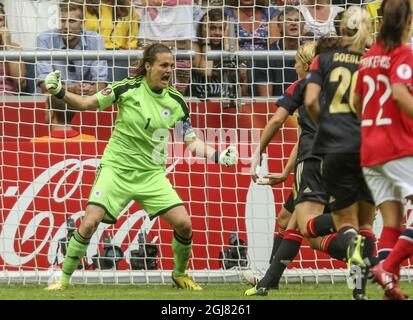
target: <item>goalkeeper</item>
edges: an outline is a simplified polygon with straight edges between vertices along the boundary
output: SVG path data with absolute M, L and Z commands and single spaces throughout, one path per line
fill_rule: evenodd
M 61 279 L 50 285 L 46 290 L 62 290 L 68 287 L 71 276 L 85 253 L 90 240 L 101 221 L 105 223 L 115 223 L 120 213 L 131 200 L 136 200 L 147 213 L 151 219 L 160 216 L 175 229 L 172 244 L 174 259 L 174 267 L 171 278 L 178 288 L 193 290 L 203 290 L 186 272 L 192 247 L 192 228 L 191 221 L 182 201 L 165 175 L 165 168 L 167 157 L 167 147 L 170 128 L 179 128 L 185 143 L 190 150 L 221 165 L 232 166 L 238 162 L 238 153 L 235 147 L 231 146 L 222 152 L 218 152 L 197 138 L 190 122 L 188 107 L 182 96 L 170 83 L 174 65 L 174 58 L 169 48 L 159 43 L 147 46 L 137 71 L 137 76 L 113 83 L 93 96 L 81 96 L 64 90 L 60 81 L 59 71 L 51 72 L 44 81 L 48 92 L 68 103 L 75 110 L 102 110 L 117 103 L 118 112 L 113 133 L 103 155 L 87 204 L 85 215 L 78 230 L 76 230 L 69 243 L 66 256 L 63 262 Z

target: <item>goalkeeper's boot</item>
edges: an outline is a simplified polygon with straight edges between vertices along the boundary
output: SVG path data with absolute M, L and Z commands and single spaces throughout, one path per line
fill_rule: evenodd
M 70 286 L 66 283 L 64 283 L 59 280 L 55 280 L 52 284 L 45 288 L 43 289 L 46 291 L 61 291 L 65 290 Z
M 364 269 L 366 266 L 364 259 L 362 254 L 364 246 L 364 242 L 365 238 L 360 235 L 358 235 L 354 237 L 354 238 L 347 249 L 347 262 L 349 270 L 351 271 L 353 265 L 354 266 L 358 266 Z
M 198 291 L 203 290 L 202 287 L 197 284 L 189 275 L 186 274 L 182 276 L 176 276 L 172 275 L 172 279 L 174 284 L 177 288 L 182 289 Z
M 402 292 L 401 291 L 399 285 L 399 278 L 398 276 L 383 269 L 383 263 L 379 263 L 379 264 L 373 267 L 371 271 L 374 276 L 375 280 L 385 291 L 384 300 L 408 300 L 409 297 Z
M 257 288 L 257 286 L 255 286 L 245 291 L 244 294 L 246 296 L 267 296 L 268 294 L 268 289 L 263 287 Z

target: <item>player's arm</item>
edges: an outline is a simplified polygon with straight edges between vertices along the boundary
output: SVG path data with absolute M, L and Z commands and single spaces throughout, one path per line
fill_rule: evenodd
M 304 102 L 305 106 L 308 108 L 309 114 L 312 119 L 315 123 L 319 123 L 320 112 L 321 112 L 319 100 L 320 95 L 321 91 L 321 86 L 315 83 L 308 83 L 307 85 Z
M 411 118 L 413 118 L 413 97 L 410 92 L 411 84 L 411 80 L 413 69 L 413 60 L 410 49 L 402 52 L 397 56 L 392 59 L 391 66 L 389 72 L 389 81 L 391 85 L 392 93 L 392 98 L 397 105 Z
M 80 111 L 98 109 L 99 105 L 98 99 L 94 96 L 81 96 L 71 92 L 65 90 L 62 85 L 59 71 L 55 71 L 48 74 L 45 79 L 45 85 L 48 92 L 58 98 L 63 100 L 68 103 L 71 108 Z
M 295 166 L 297 155 L 298 146 L 299 142 L 296 142 L 291 152 L 285 168 L 282 173 L 272 174 L 265 175 L 264 177 L 257 180 L 257 183 L 261 185 L 273 185 L 281 183 L 288 179 L 289 176 L 291 172 Z
M 99 107 L 99 103 L 95 95 L 89 96 L 81 96 L 74 93 L 68 91 L 63 98 L 64 101 L 68 103 L 72 110 L 73 109 L 81 111 L 90 110 L 95 110 Z
M 410 93 L 408 88 L 407 87 L 404 83 L 397 83 L 392 85 L 392 97 L 393 99 L 400 108 L 407 113 L 410 118 L 413 118 L 413 97 Z
M 206 144 L 196 136 L 193 140 L 185 141 L 186 146 L 188 147 L 190 151 L 195 153 L 197 156 L 201 156 L 207 159 L 209 159 L 219 164 L 227 167 L 235 165 L 238 163 L 238 152 L 236 146 L 232 145 L 223 151 L 219 152 L 210 146 Z
M 256 168 L 261 162 L 261 156 L 273 138 L 278 132 L 288 117 L 290 113 L 286 109 L 282 107 L 278 107 L 277 111 L 275 113 L 265 127 L 261 135 L 259 145 L 255 151 L 251 160 L 250 175 L 255 183 L 258 177 L 256 173 Z
M 356 112 L 356 114 L 359 120 L 363 119 L 362 118 L 363 108 L 363 85 L 364 72 L 361 68 L 361 62 L 359 66 L 358 73 L 356 83 L 354 90 L 353 100 L 352 102 Z M 351 98 L 351 94 L 350 92 L 350 96 Z
M 205 143 L 197 137 L 191 123 L 189 119 L 188 113 L 183 120 L 178 125 L 183 127 L 179 129 L 183 137 L 184 142 L 189 150 L 194 153 L 198 156 L 214 161 L 215 163 L 229 167 L 238 164 L 238 152 L 236 146 L 232 145 L 220 152 L 215 150 L 215 149 Z M 177 129 L 177 126 L 174 128 Z

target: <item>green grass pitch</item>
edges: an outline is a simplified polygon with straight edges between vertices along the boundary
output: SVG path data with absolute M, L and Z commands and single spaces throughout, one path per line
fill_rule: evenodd
M 174 288 L 170 285 L 75 285 L 64 291 L 51 293 L 43 290 L 44 285 L 0 285 L 0 300 L 105 300 L 200 300 L 351 300 L 351 290 L 347 288 L 346 283 L 326 284 L 313 284 L 305 283 L 303 284 L 296 284 L 280 285 L 280 290 L 271 290 L 268 296 L 264 297 L 246 297 L 242 294 L 250 286 L 241 284 L 207 284 L 203 285 L 204 290 L 200 292 L 191 292 Z M 383 295 L 382 290 L 375 284 L 370 284 L 368 288 L 368 295 L 370 300 L 381 300 Z M 410 296 L 413 296 L 413 284 L 408 282 L 402 282 L 400 288 Z

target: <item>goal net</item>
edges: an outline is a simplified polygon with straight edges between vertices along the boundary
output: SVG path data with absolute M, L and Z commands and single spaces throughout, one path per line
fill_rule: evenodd
M 0 33 L 2 56 L 0 63 L 0 133 L 0 283 L 45 283 L 59 273 L 69 237 L 80 224 L 100 160 L 116 120 L 117 105 L 103 111 L 69 112 L 46 94 L 42 85 L 45 75 L 52 70 L 60 69 L 68 90 L 86 95 L 92 94 L 103 85 L 132 75 L 145 45 L 161 40 L 173 49 L 176 69 L 172 81 L 188 100 L 192 123 L 200 138 L 220 151 L 232 143 L 237 144 L 241 162 L 234 168 L 224 168 L 189 154 L 180 140 L 171 132 L 168 150 L 167 176 L 184 202 L 191 217 L 193 229 L 193 248 L 188 271 L 200 282 L 218 283 L 241 282 L 243 271 L 250 270 L 261 275 L 267 270 L 279 214 L 292 189 L 293 176 L 273 187 L 255 185 L 249 175 L 249 160 L 259 141 L 260 132 L 276 110 L 276 99 L 297 77 L 294 68 L 295 46 L 326 32 L 331 34 L 334 23 L 317 30 L 306 26 L 304 19 L 312 3 L 293 3 L 295 7 L 264 1 L 252 8 L 228 1 L 225 7 L 221 1 L 195 2 L 189 1 L 114 1 L 115 7 L 97 2 L 79 11 L 74 0 L 60 3 L 55 1 L 2 0 L 5 22 Z M 73 283 L 169 283 L 173 265 L 172 228 L 159 217 L 151 221 L 139 204 L 131 202 L 124 208 L 115 224 L 100 224 L 73 279 Z M 300 253 L 288 268 L 283 279 L 286 283 L 301 281 L 345 281 L 347 272 L 345 265 L 311 249 L 304 240 Z M 269 146 L 258 175 L 281 172 L 297 139 L 297 120 L 294 114 L 289 118 Z M 57 113 L 61 113 L 71 136 L 83 135 L 79 141 L 64 142 L 56 131 Z M 375 235 L 380 237 L 382 222 L 378 214 L 375 225 Z M 411 206 L 406 206 L 406 221 L 412 222 Z M 331 6 L 329 10 L 340 12 L 342 6 Z M 409 276 L 410 262 L 401 274 Z M 51 135 L 56 139 L 34 140 Z

